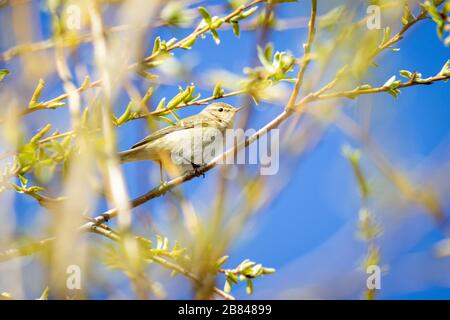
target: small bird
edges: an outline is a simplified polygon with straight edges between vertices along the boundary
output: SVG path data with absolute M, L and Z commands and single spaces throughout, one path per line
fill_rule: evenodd
M 205 157 L 206 155 L 210 156 L 218 148 L 223 148 L 223 143 L 225 139 L 225 131 L 233 126 L 235 115 L 242 108 L 235 108 L 228 104 L 220 102 L 216 102 L 209 105 L 198 114 L 183 119 L 175 125 L 163 128 L 153 133 L 134 145 L 130 149 L 119 153 L 119 158 L 122 163 L 147 160 L 159 162 L 161 182 L 163 182 L 163 178 L 162 167 L 166 168 L 170 172 L 183 174 L 189 171 L 195 170 L 209 161 Z

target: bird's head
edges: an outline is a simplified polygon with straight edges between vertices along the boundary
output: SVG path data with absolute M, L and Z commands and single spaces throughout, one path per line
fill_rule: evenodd
M 241 108 L 235 108 L 228 104 L 221 102 L 217 102 L 209 105 L 203 110 L 202 110 L 201 114 L 212 120 L 213 120 L 219 124 L 219 126 L 223 126 L 227 128 L 231 127 L 233 124 L 234 118 L 236 114 Z

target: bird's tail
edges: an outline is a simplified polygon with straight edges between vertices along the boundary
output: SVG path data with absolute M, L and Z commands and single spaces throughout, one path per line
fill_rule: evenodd
M 135 157 L 136 155 L 136 150 L 132 149 L 130 149 L 118 153 L 118 156 L 121 163 L 136 161 Z

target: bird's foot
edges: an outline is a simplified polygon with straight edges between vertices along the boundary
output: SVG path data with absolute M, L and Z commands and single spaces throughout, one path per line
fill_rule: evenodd
M 160 179 L 160 183 L 158 188 L 159 188 L 160 191 L 161 189 L 161 194 L 163 195 L 168 191 L 167 189 L 168 185 L 169 185 L 167 181 L 161 180 Z
M 200 176 L 200 175 L 204 178 L 205 178 L 205 174 L 204 172 L 200 172 L 200 170 L 199 170 L 202 166 L 203 165 L 194 164 L 196 163 L 191 163 L 191 164 L 193 168 L 193 174 L 196 176 Z

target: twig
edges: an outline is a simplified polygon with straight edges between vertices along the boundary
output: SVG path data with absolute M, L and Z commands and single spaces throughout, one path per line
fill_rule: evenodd
M 4 262 L 12 259 L 18 257 L 28 256 L 43 250 L 55 241 L 55 237 L 52 237 L 18 248 L 8 250 L 4 252 L 0 252 L 0 262 Z M 187 277 L 196 282 L 200 281 L 196 275 L 180 266 L 161 257 L 152 255 L 151 259 L 162 266 L 175 271 Z M 121 239 L 117 232 L 106 226 L 102 225 L 98 225 L 92 227 L 89 231 L 106 237 L 114 241 L 119 242 Z M 236 300 L 233 296 L 215 287 L 213 292 L 227 300 Z
M 302 85 L 305 72 L 311 60 L 310 53 L 312 44 L 314 40 L 315 34 L 315 23 L 317 11 L 317 0 L 311 0 L 311 14 L 308 26 L 309 26 L 308 37 L 307 41 L 304 45 L 304 53 L 300 68 L 295 84 L 293 91 L 290 97 L 286 107 L 288 109 L 292 109 L 294 106 Z
M 187 277 L 196 282 L 199 282 L 200 280 L 195 274 L 189 271 L 177 264 L 169 261 L 160 256 L 152 255 L 150 259 L 166 268 L 173 270 Z M 90 231 L 104 236 L 114 241 L 118 242 L 122 241 L 119 235 L 111 229 L 105 229 L 100 226 L 93 226 Z M 218 295 L 222 297 L 227 300 L 236 300 L 233 296 L 221 290 L 214 286 L 214 292 Z
M 388 92 L 391 88 L 387 86 L 372 88 L 364 89 L 355 89 L 351 90 L 319 95 L 316 93 L 312 93 L 306 96 L 296 107 L 302 104 L 317 100 L 325 100 L 339 98 L 346 98 L 353 99 L 358 96 L 383 92 Z M 450 73 L 445 75 L 439 75 L 418 81 L 412 80 L 400 84 L 397 88 L 398 89 L 419 85 L 430 85 L 436 82 L 441 81 L 445 81 L 450 79 Z
M 291 110 L 284 110 L 284 111 L 258 131 L 234 147 L 228 150 L 222 154 L 216 157 L 210 162 L 194 171 L 175 178 L 170 181 L 151 190 L 143 195 L 132 200 L 130 204 L 132 208 L 142 205 L 144 203 L 161 196 L 175 187 L 198 176 L 202 175 L 216 166 L 229 156 L 234 155 L 254 142 L 271 130 L 277 127 L 289 117 L 294 112 Z M 89 222 L 80 227 L 81 230 L 88 230 L 93 226 L 107 221 L 117 216 L 117 209 L 113 208 L 95 217 L 92 222 Z
M 166 268 L 173 270 L 187 277 L 196 282 L 198 282 L 201 280 L 195 274 L 189 271 L 177 264 L 167 260 L 164 258 L 156 255 L 152 255 L 150 259 L 155 262 Z M 119 242 L 122 240 L 118 233 L 111 229 L 107 229 L 101 226 L 93 226 L 90 231 L 106 237 L 114 241 Z M 221 290 L 214 286 L 214 292 L 218 295 L 222 297 L 227 300 L 236 300 L 233 296 Z
M 132 200 L 130 206 L 133 208 L 162 195 L 168 191 L 181 184 L 207 172 L 228 157 L 238 152 L 257 140 L 271 130 L 278 127 L 282 123 L 297 109 L 302 114 L 305 106 L 312 101 L 328 98 L 348 97 L 349 94 L 341 93 L 318 95 L 318 92 L 323 92 L 324 88 L 328 88 L 334 84 L 334 80 L 321 89 L 306 96 L 292 109 L 286 107 L 283 112 L 255 133 L 234 147 L 228 150 L 215 158 L 207 164 L 199 168 L 195 171 L 173 179 L 165 184 L 159 186 L 151 190 L 143 195 Z M 90 229 L 93 225 L 106 222 L 117 215 L 117 210 L 113 208 L 94 218 L 94 220 L 82 226 L 81 229 Z M 438 76 L 427 79 L 420 83 L 411 81 L 400 85 L 398 88 L 402 88 L 422 84 L 428 84 L 449 79 L 450 75 Z M 389 87 L 383 87 L 356 91 L 357 95 L 362 92 L 366 94 L 368 90 L 372 93 L 389 91 Z
M 41 251 L 51 244 L 55 239 L 54 237 L 46 239 L 37 242 L 25 245 L 19 248 L 14 248 L 0 253 L 0 262 L 2 262 L 10 260 L 17 257 L 28 256 L 33 254 L 38 251 Z
M 56 44 L 52 38 L 40 41 L 20 44 L 5 50 L 0 55 L 0 61 L 6 62 L 20 55 L 25 54 L 42 51 L 54 48 Z M 67 39 L 63 39 L 63 47 L 72 47 L 78 44 L 89 43 L 93 41 L 92 33 L 87 33 L 78 35 L 73 38 Z M 144 27 L 134 27 L 127 24 L 123 24 L 105 28 L 105 34 L 108 35 L 132 30 L 147 29 L 148 26 Z M 280 21 L 280 30 L 291 28 L 302 28 L 301 22 L 294 19 L 288 19 L 285 21 Z M 159 18 L 154 23 L 152 27 L 155 28 L 167 26 L 167 22 Z M 186 26 L 176 26 L 182 28 L 192 27 L 192 25 Z M 186 5 L 192 5 L 199 1 L 192 1 L 193 2 Z M 225 5 L 221 7 L 225 7 Z
M 186 107 L 196 105 L 204 105 L 209 103 L 210 102 L 221 99 L 239 95 L 247 93 L 247 90 L 242 89 L 223 94 L 222 96 L 218 97 L 211 96 L 206 98 L 197 100 L 183 104 L 178 105 L 175 109 L 180 109 Z M 152 116 L 157 116 L 168 112 L 167 111 L 166 109 L 162 109 L 162 110 L 139 114 L 132 118 L 132 120 L 134 119 L 138 119 L 147 117 Z
M 195 282 L 199 282 L 200 280 L 196 275 L 189 271 L 176 264 L 173 263 L 163 258 L 158 256 L 155 256 L 151 258 L 152 260 L 169 269 L 174 270 L 179 273 L 195 281 Z M 227 300 L 235 300 L 235 298 L 231 295 L 221 290 L 216 287 L 213 288 L 214 293 L 215 293 L 220 296 Z
M 211 26 L 208 25 L 196 30 L 184 38 L 178 41 L 166 49 L 170 52 L 175 49 L 180 48 L 187 42 L 193 38 L 196 38 L 201 35 L 209 31 Z M 225 21 L 223 22 L 230 23 L 231 19 L 239 15 L 244 11 L 262 2 L 264 2 L 267 0 L 254 0 L 246 5 L 242 5 L 222 19 Z M 144 63 L 149 62 L 159 55 L 158 50 L 147 57 L 143 61 Z M 136 63 L 130 66 L 130 68 L 138 67 L 140 65 Z
M 6 50 L 2 53 L 0 53 L 0 61 L 6 62 L 20 55 L 35 52 L 51 49 L 56 46 L 56 42 L 52 39 L 47 39 L 38 42 L 26 43 L 15 46 L 10 48 Z M 75 44 L 79 44 L 92 42 L 93 38 L 92 33 L 85 33 L 87 34 L 80 35 L 74 38 L 67 40 L 62 38 L 62 46 L 71 48 Z M 131 30 L 135 30 L 129 25 L 117 25 L 119 26 L 114 26 L 105 30 L 105 34 L 110 34 L 122 32 Z M 157 27 L 165 25 L 160 21 Z
M 414 25 L 418 22 L 426 18 L 426 17 L 428 13 L 426 9 L 422 8 L 418 16 L 411 20 L 401 28 L 401 30 L 393 36 L 387 41 L 381 44 L 377 49 L 372 55 L 370 58 L 370 60 L 374 59 L 376 56 L 384 50 L 391 47 L 392 45 L 397 43 L 398 42 L 403 39 L 403 35 Z
M 22 111 L 19 115 L 24 116 L 43 109 L 52 109 L 51 105 L 57 102 L 61 102 L 69 97 L 70 93 L 65 93 L 55 98 L 39 104 L 33 108 L 27 108 Z M 211 30 L 209 26 L 202 27 L 204 28 L 196 30 L 184 38 L 180 40 L 171 46 L 167 48 L 168 53 L 169 52 L 182 47 L 183 43 L 192 38 L 193 37 L 197 37 Z M 223 18 L 225 22 L 229 23 L 231 19 L 239 15 L 244 11 L 262 2 L 264 2 L 267 0 L 255 0 L 245 5 L 241 6 L 233 11 Z M 101 85 L 101 80 L 98 80 L 84 84 L 75 90 L 79 93 L 87 90 Z M 135 69 L 141 65 L 141 63 L 149 62 L 157 56 L 160 52 L 156 52 L 151 55 L 143 59 L 143 61 L 129 65 L 127 69 L 130 71 Z M 0 119 L 0 123 L 4 120 Z

